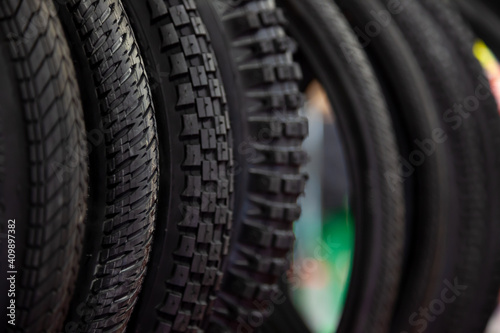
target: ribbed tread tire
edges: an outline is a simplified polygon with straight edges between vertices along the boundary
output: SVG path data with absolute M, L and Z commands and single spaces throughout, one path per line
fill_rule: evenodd
M 116 0 L 72 0 L 58 9 L 67 34 L 71 37 L 72 49 L 76 59 L 80 59 L 79 74 L 82 92 L 96 100 L 95 104 L 84 103 L 85 112 L 100 117 L 100 140 L 91 143 L 103 146 L 105 154 L 102 165 L 91 158 L 90 201 L 94 201 L 95 188 L 103 189 L 102 202 L 97 203 L 96 207 L 102 207 L 102 214 L 93 211 L 94 205 L 90 206 L 87 218 L 87 234 L 80 274 L 77 281 L 78 289 L 71 303 L 72 307 L 65 326 L 67 332 L 87 332 L 91 331 L 124 332 L 140 292 L 149 257 L 156 214 L 159 174 L 159 158 L 156 125 L 149 83 L 141 56 L 127 17 L 121 3 Z M 105 179 L 93 179 L 94 169 L 105 169 Z M 90 138 L 96 129 L 87 123 Z
M 300 172 L 300 166 L 308 160 L 300 145 L 308 134 L 308 123 L 306 118 L 299 115 L 298 109 L 302 106 L 303 98 L 297 83 L 302 77 L 301 68 L 292 60 L 292 52 L 295 45 L 284 29 L 285 20 L 282 12 L 270 1 L 255 0 L 235 2 L 224 0 L 210 2 L 197 1 L 201 14 L 212 40 L 220 66 L 224 84 L 228 89 L 229 112 L 235 134 L 235 160 L 237 164 L 235 184 L 236 194 L 235 209 L 238 213 L 233 224 L 233 240 L 223 282 L 207 332 L 237 331 L 243 325 L 248 326 L 249 317 L 259 308 L 257 304 L 266 303 L 278 290 L 277 283 L 289 266 L 287 257 L 294 244 L 293 222 L 299 218 L 301 209 L 297 202 L 298 197 L 303 193 L 307 177 Z
M 232 204 L 233 182 L 231 172 L 232 158 L 232 134 L 226 103 L 226 97 L 218 71 L 218 66 L 205 28 L 192 0 L 152 0 L 140 2 L 133 0 L 122 1 L 129 16 L 146 64 L 154 99 L 160 139 L 160 191 L 157 230 L 154 237 L 152 257 L 138 305 L 128 328 L 129 332 L 198 332 L 211 309 L 221 282 L 223 261 L 228 253 L 232 218 Z
M 0 191 L 1 204 L 5 209 L 5 216 L 16 221 L 16 262 L 13 270 L 17 270 L 16 291 L 16 326 L 7 325 L 6 332 L 60 332 L 75 284 L 80 256 L 86 206 L 87 186 L 87 152 L 83 115 L 77 83 L 69 50 L 53 4 L 49 1 L 31 0 L 10 0 L 0 2 L 0 32 L 4 58 L 1 66 L 8 74 L 2 77 L 2 102 L 14 107 L 0 110 L 2 121 L 5 154 L 4 187 Z

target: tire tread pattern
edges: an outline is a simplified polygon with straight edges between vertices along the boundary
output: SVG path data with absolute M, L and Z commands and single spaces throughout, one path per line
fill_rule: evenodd
M 94 269 L 91 285 L 83 301 L 90 314 L 79 318 L 78 331 L 84 332 L 98 330 L 109 332 L 124 332 L 141 289 L 151 248 L 152 237 L 156 216 L 159 172 L 158 168 L 159 158 L 156 125 L 148 80 L 143 62 L 126 14 L 120 2 L 116 0 L 102 0 L 97 2 L 88 0 L 70 0 L 66 6 L 73 20 L 93 73 L 94 85 L 89 89 L 94 89 L 99 100 L 100 110 L 87 110 L 87 112 L 100 112 L 102 121 L 106 151 L 106 201 L 105 214 L 102 226 L 102 242 L 96 254 L 98 260 Z
M 18 255 L 21 262 L 17 288 L 17 326 L 8 330 L 16 332 L 48 331 L 54 332 L 59 330 L 63 322 L 73 290 L 77 273 L 84 227 L 83 220 L 86 208 L 87 180 L 86 140 L 79 91 L 69 50 L 52 2 L 35 0 L 11 0 L 0 3 L 0 24 L 8 40 L 21 94 L 29 148 L 30 180 L 29 219 L 26 223 L 26 242 Z
M 165 92 L 173 85 L 176 91 L 175 109 L 176 117 L 180 117 L 182 125 L 177 134 L 171 134 L 184 148 L 183 163 L 179 166 L 185 180 L 179 207 L 171 207 L 182 211 L 182 220 L 166 222 L 176 228 L 179 235 L 176 248 L 168 259 L 173 261 L 171 272 L 163 272 L 161 268 L 152 267 L 158 276 L 163 276 L 163 300 L 152 309 L 146 309 L 141 311 L 154 311 L 154 332 L 196 332 L 200 330 L 204 319 L 210 313 L 222 280 L 222 267 L 228 252 L 232 220 L 233 190 L 234 186 L 231 172 L 232 160 L 232 137 L 225 93 L 218 71 L 218 66 L 204 25 L 200 18 L 193 0 L 147 0 L 151 29 L 158 31 L 161 40 L 160 55 L 168 59 L 170 66 L 169 75 L 150 64 L 155 89 L 162 88 Z M 148 24 L 143 21 L 135 24 Z M 160 247 L 165 245 L 155 244 Z
M 300 116 L 298 110 L 302 106 L 304 99 L 298 88 L 298 82 L 302 77 L 300 66 L 292 60 L 295 43 L 284 31 L 286 20 L 282 11 L 269 1 L 252 0 L 233 3 L 222 1 L 225 9 L 217 10 L 231 45 L 237 69 L 237 74 L 241 80 L 246 101 L 243 119 L 249 135 L 248 141 L 253 153 L 248 159 L 248 184 L 244 189 L 245 211 L 241 221 L 237 221 L 231 252 L 220 293 L 207 332 L 224 332 L 234 330 L 256 309 L 256 304 L 270 299 L 274 295 L 280 292 L 277 283 L 289 266 L 287 257 L 294 244 L 293 222 L 300 217 L 301 209 L 296 200 L 304 191 L 307 175 L 300 173 L 300 166 L 307 162 L 307 156 L 300 146 L 308 134 L 308 119 Z M 229 112 L 243 112 L 237 109 Z

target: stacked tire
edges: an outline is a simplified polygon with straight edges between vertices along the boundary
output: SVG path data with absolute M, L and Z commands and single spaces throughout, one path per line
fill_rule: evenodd
M 475 38 L 452 4 L 446 1 L 308 1 L 280 0 L 290 22 L 288 29 L 300 46 L 297 56 L 304 70 L 310 74 L 303 86 L 317 79 L 327 93 L 343 137 L 346 162 L 352 178 L 350 192 L 355 219 L 355 239 L 353 263 L 347 294 L 337 332 L 483 332 L 497 304 L 499 289 L 499 222 L 497 200 L 498 176 L 496 171 L 500 149 L 498 145 L 499 120 L 497 103 L 487 77 L 472 52 Z M 351 123 L 350 128 L 343 119 L 354 115 L 353 108 L 360 105 L 368 83 L 376 87 L 368 105 L 361 110 L 369 114 L 357 118 L 368 123 L 363 134 L 369 133 L 377 122 L 368 115 L 380 109 L 378 119 L 389 119 L 376 132 L 392 139 L 397 145 L 383 144 L 385 158 L 391 153 L 395 159 L 396 173 L 385 165 L 378 175 L 375 166 L 364 172 L 365 176 L 385 178 L 397 194 L 389 209 L 383 209 L 381 202 L 374 205 L 385 213 L 403 210 L 391 228 L 388 217 L 381 226 L 372 212 L 369 221 L 363 219 L 363 212 L 370 211 L 374 200 L 381 197 L 390 202 L 381 187 L 356 185 L 356 173 L 363 175 L 361 159 L 352 153 L 353 140 L 363 137 Z M 291 300 L 278 307 L 264 327 L 264 332 L 302 332 L 310 330 Z M 472 20 L 477 32 L 483 31 L 494 51 L 496 34 L 491 28 L 492 20 L 486 20 L 476 4 L 458 1 Z M 379 243 L 372 241 L 364 234 L 370 227 L 390 237 Z M 365 88 L 359 87 L 348 105 L 338 103 L 348 99 L 348 88 L 355 88 L 356 81 L 364 77 Z M 371 201 L 363 200 L 368 190 L 377 191 Z M 385 285 L 383 277 L 370 267 L 380 269 L 386 276 Z M 348 74 L 352 66 L 359 71 Z M 377 157 L 383 154 L 371 148 Z M 484 0 L 493 9 L 494 4 Z M 292 286 L 284 285 L 285 291 Z
M 352 0 L 5 0 L 0 2 L 0 243 L 1 307 L 7 311 L 1 332 L 216 332 L 309 332 L 310 328 L 295 304 L 290 290 L 295 236 L 294 222 L 302 216 L 301 199 L 309 176 L 301 168 L 310 160 L 302 145 L 309 134 L 308 117 L 303 107 L 306 89 L 313 81 L 323 87 L 342 137 L 355 230 L 352 266 L 347 295 L 337 331 L 342 333 L 427 332 L 482 333 L 494 309 L 500 285 L 500 196 L 500 117 L 494 95 L 472 50 L 475 37 L 456 9 L 460 9 L 476 33 L 496 50 L 498 33 L 479 19 L 486 12 L 496 19 L 498 6 L 485 0 L 477 7 L 459 0 L 456 8 L 446 1 Z M 439 305 L 439 314 L 431 318 L 421 310 Z M 450 290 L 456 294 L 453 300 L 446 296 Z
M 2 243 L 3 282 L 6 293 L 14 287 L 16 294 L 5 298 L 5 307 L 15 304 L 11 321 L 5 326 L 8 332 L 121 332 L 186 331 L 230 329 L 239 323 L 233 312 L 242 317 L 253 310 L 252 300 L 267 298 L 276 288 L 277 277 L 286 270 L 286 255 L 293 245 L 292 225 L 301 213 L 296 199 L 302 194 L 306 178 L 299 170 L 306 159 L 300 143 L 307 134 L 307 119 L 297 116 L 302 100 L 297 84 L 301 71 L 291 59 L 291 49 L 282 26 L 283 20 L 275 6 L 265 1 L 248 1 L 235 6 L 228 0 L 225 5 L 232 10 L 226 27 L 217 27 L 228 37 L 245 41 L 245 36 L 264 33 L 263 42 L 277 46 L 265 54 L 254 49 L 258 41 L 234 47 L 234 53 L 250 49 L 252 57 L 241 59 L 230 58 L 221 69 L 218 64 L 223 50 L 214 51 L 211 40 L 215 30 L 209 32 L 194 1 L 59 1 L 21 0 L 2 3 L 2 83 L 5 105 L 2 109 L 1 152 L 1 189 Z M 244 25 L 246 19 L 259 19 L 260 27 Z M 225 85 L 234 87 L 235 94 L 226 94 Z M 233 27 L 239 28 L 239 36 L 228 34 Z M 235 68 L 239 78 L 231 77 Z

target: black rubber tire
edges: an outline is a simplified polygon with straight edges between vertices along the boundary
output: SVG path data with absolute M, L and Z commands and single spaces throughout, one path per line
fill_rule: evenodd
M 85 100 L 83 105 L 86 115 L 87 130 L 92 150 L 90 158 L 90 194 L 86 225 L 87 231 L 81 262 L 81 270 L 76 283 L 78 287 L 72 300 L 70 312 L 65 325 L 65 332 L 87 332 L 91 331 L 124 332 L 138 297 L 142 284 L 150 251 L 156 213 L 159 162 L 156 126 L 150 90 L 142 58 L 126 15 L 120 2 L 116 0 L 70 0 L 58 12 L 69 40 L 74 57 L 78 64 L 80 86 Z
M 450 150 L 437 134 L 441 126 L 438 108 L 425 78 L 411 49 L 394 20 L 393 15 L 397 15 L 396 11 L 391 12 L 379 1 L 367 0 L 337 1 L 350 21 L 353 30 L 363 42 L 372 63 L 378 70 L 378 77 L 386 87 L 385 95 L 393 101 L 392 116 L 397 132 L 401 133 L 398 140 L 401 157 L 406 161 L 405 171 L 408 175 L 405 179 L 407 218 L 407 228 L 404 273 L 396 307 L 398 320 L 409 321 L 408 316 L 422 305 L 430 303 L 435 295 L 436 287 L 442 285 L 438 277 L 443 275 L 446 259 L 445 242 L 448 223 L 457 218 L 456 202 L 450 201 L 450 193 L 454 192 L 455 181 L 447 171 L 453 166 Z M 375 24 L 380 28 L 380 33 L 370 39 L 367 33 L 367 27 Z M 420 165 L 412 164 L 418 151 L 425 154 L 425 161 Z M 375 17 L 380 20 L 374 22 Z
M 221 269 L 223 260 L 228 253 L 232 218 L 232 202 L 233 182 L 230 169 L 232 164 L 232 139 L 225 94 L 206 30 L 196 10 L 194 1 L 168 0 L 155 0 L 147 1 L 125 0 L 123 4 L 128 14 L 145 62 L 151 86 L 156 113 L 160 143 L 160 192 L 157 224 L 153 242 L 152 255 L 139 301 L 128 328 L 128 332 L 176 332 L 197 331 L 203 324 L 203 320 L 210 312 L 222 279 Z
M 497 2 L 499 1 L 493 0 L 480 0 L 478 1 L 486 5 L 490 9 L 498 15 L 500 15 L 500 3 Z
M 373 70 L 348 24 L 333 1 L 325 0 L 281 0 L 281 4 L 290 23 L 290 35 L 298 41 L 304 65 L 311 70 L 326 90 L 340 127 L 348 166 L 355 223 L 355 245 L 353 267 L 344 311 L 338 332 L 387 332 L 392 316 L 402 271 L 405 230 L 405 205 L 403 189 L 398 166 L 398 153 L 395 134 L 387 105 Z
M 394 332 L 406 331 L 411 332 L 482 332 L 476 329 L 469 330 L 460 324 L 472 317 L 470 313 L 454 316 L 455 309 L 465 300 L 476 299 L 475 293 L 469 294 L 471 278 L 469 266 L 476 267 L 478 273 L 493 268 L 488 262 L 497 254 L 496 250 L 488 255 L 485 249 L 489 247 L 493 251 L 493 244 L 489 240 L 497 230 L 487 226 L 498 222 L 497 209 L 493 201 L 498 199 L 493 188 L 498 185 L 494 169 L 498 167 L 498 154 L 495 150 L 498 140 L 492 129 L 496 127 L 498 115 L 492 116 L 489 102 L 480 103 L 474 113 L 467 112 L 467 118 L 452 110 L 456 104 L 462 105 L 467 99 L 475 96 L 478 87 L 487 90 L 491 99 L 491 92 L 487 82 L 478 84 L 477 78 L 467 72 L 472 58 L 466 59 L 459 56 L 460 51 L 453 45 L 453 41 L 425 10 L 419 2 L 408 1 L 401 12 L 394 17 L 412 48 L 424 73 L 438 103 L 442 127 L 449 138 L 448 145 L 453 157 L 453 164 L 449 172 L 455 180 L 449 197 L 458 216 L 447 221 L 447 231 L 444 238 L 439 241 L 446 245 L 442 274 L 436 275 L 431 283 L 434 287 L 434 293 L 429 302 L 423 303 L 417 308 L 400 308 L 395 315 Z M 424 317 L 420 309 L 428 309 L 444 298 L 451 289 L 450 283 L 460 286 L 455 291 L 455 300 L 446 304 L 444 309 L 432 312 L 429 319 Z M 491 121 L 488 126 L 482 118 L 483 111 Z M 481 253 L 485 255 L 486 264 L 482 268 L 483 262 Z M 486 325 L 485 319 L 479 319 Z
M 477 116 L 479 130 L 476 134 L 480 135 L 478 141 L 484 153 L 483 163 L 484 169 L 487 173 L 483 183 L 486 187 L 487 197 L 483 202 L 486 212 L 485 217 L 480 224 L 473 224 L 469 222 L 460 226 L 461 230 L 466 230 L 460 235 L 462 240 L 459 249 L 460 259 L 456 262 L 455 269 L 456 275 L 464 277 L 467 290 L 451 307 L 445 332 L 484 332 L 487 324 L 497 305 L 498 296 L 500 289 L 500 226 L 500 195 L 498 191 L 500 187 L 500 176 L 498 172 L 500 165 L 500 117 L 494 94 L 490 90 L 486 99 L 480 101 L 480 111 Z M 463 21 L 457 11 L 446 2 L 434 2 L 423 0 L 422 4 L 443 29 L 453 44 L 456 52 L 464 65 L 460 67 L 468 78 L 470 92 L 482 84 L 481 77 L 487 79 L 484 71 L 472 51 L 476 38 Z
M 279 332 L 296 333 L 313 333 L 303 318 L 301 313 L 295 306 L 290 297 L 285 297 L 283 300 L 269 318 L 265 323 L 259 333 L 275 333 Z M 285 291 L 288 286 L 282 286 Z
M 284 17 L 271 1 L 253 0 L 236 2 L 225 0 L 197 2 L 213 44 L 225 86 L 231 89 L 228 98 L 230 116 L 235 135 L 235 186 L 236 192 L 235 209 L 238 213 L 233 223 L 233 240 L 222 286 L 207 332 L 237 331 L 250 323 L 251 317 L 262 303 L 266 303 L 278 289 L 276 284 L 288 267 L 286 256 L 293 247 L 293 223 L 300 215 L 301 210 L 296 200 L 303 192 L 307 176 L 300 173 L 300 166 L 308 159 L 300 146 L 308 133 L 307 119 L 297 114 L 303 99 L 297 84 L 301 77 L 301 70 L 292 59 L 292 42 L 283 29 Z
M 500 58 L 500 12 L 495 12 L 490 7 L 494 4 L 487 1 L 476 1 L 472 2 L 468 0 L 455 0 L 454 2 L 459 10 L 463 17 L 474 31 L 474 33 L 486 43 L 489 48 L 493 51 L 497 58 Z
M 62 29 L 52 2 L 35 0 L 0 1 L 0 41 L 1 65 L 0 96 L 2 100 L 0 128 L 5 161 L 0 192 L 2 215 L 7 219 L 15 219 L 15 235 L 16 258 L 9 270 L 17 271 L 15 294 L 16 314 L 15 326 L 8 325 L 4 317 L 3 332 L 60 332 L 73 290 L 78 269 L 84 225 L 87 190 L 87 170 L 86 141 L 82 110 L 78 88 L 70 53 Z M 6 233 L 7 221 L 2 219 L 2 233 Z M 2 298 L 7 297 L 7 291 L 2 289 Z

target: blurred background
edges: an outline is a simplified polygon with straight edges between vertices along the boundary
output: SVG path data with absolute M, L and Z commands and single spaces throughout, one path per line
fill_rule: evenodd
M 345 299 L 348 288 L 354 248 L 354 237 L 355 229 L 353 217 L 350 211 L 348 174 L 341 139 L 332 108 L 322 87 L 317 81 L 313 81 L 306 90 L 306 103 L 302 112 L 309 119 L 310 133 L 303 146 L 310 156 L 310 160 L 305 169 L 310 178 L 305 190 L 305 196 L 301 199 L 302 211 L 301 219 L 295 226 L 296 243 L 294 249 L 292 269 L 288 274 L 294 304 L 313 333 L 332 333 L 338 325 L 342 314 Z M 481 39 L 476 41 L 473 52 L 484 68 L 496 97 L 500 102 L 500 64 L 493 53 Z M 500 333 L 500 306 L 492 317 L 485 333 Z

